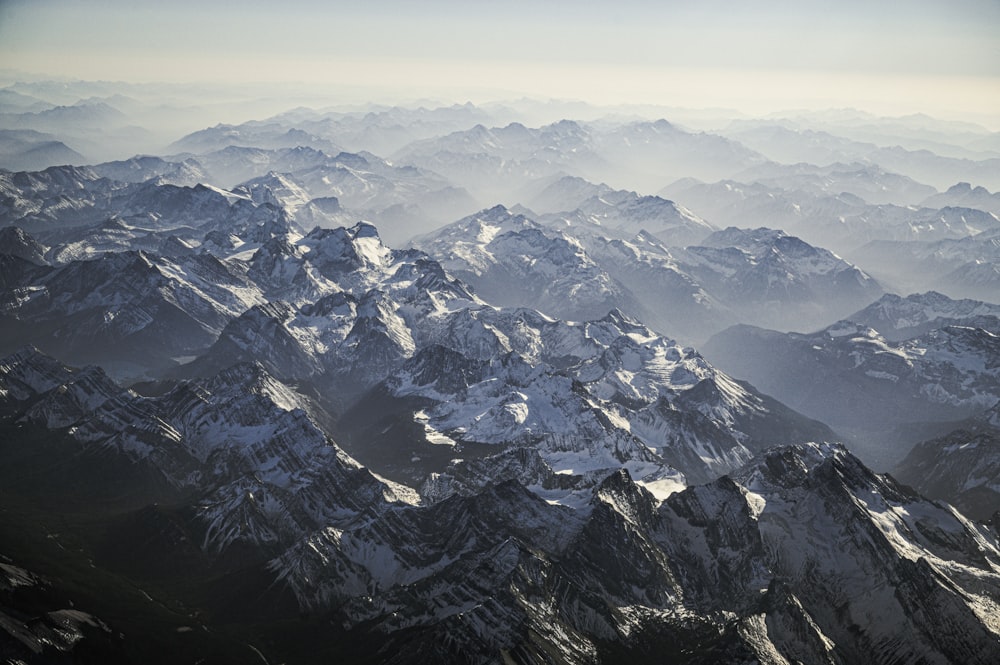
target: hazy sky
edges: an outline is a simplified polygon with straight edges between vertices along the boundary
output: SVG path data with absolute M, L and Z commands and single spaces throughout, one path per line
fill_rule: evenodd
M 572 98 L 603 104 L 632 103 L 730 107 L 753 113 L 793 107 L 854 106 L 881 113 L 931 112 L 948 116 L 1000 115 L 1000 0 L 823 1 L 798 0 L 643 2 L 638 0 L 526 2 L 355 0 L 351 2 L 250 2 L 78 0 L 0 0 L 0 67 L 51 76 L 134 81 L 301 82 L 335 91 L 338 86 L 370 86 L 374 97 L 395 94 L 401 99 L 423 96 L 476 101 L 523 95 Z

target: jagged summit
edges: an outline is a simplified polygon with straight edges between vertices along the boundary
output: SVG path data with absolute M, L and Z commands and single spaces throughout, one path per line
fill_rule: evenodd
M 601 323 L 607 323 L 614 327 L 627 332 L 629 334 L 636 334 L 648 338 L 655 337 L 655 334 L 643 324 L 633 317 L 626 314 L 617 308 L 613 308 L 603 317 L 598 321 Z

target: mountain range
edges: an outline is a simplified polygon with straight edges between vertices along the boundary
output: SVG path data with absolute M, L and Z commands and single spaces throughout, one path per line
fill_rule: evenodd
M 846 112 L 737 122 L 710 133 L 632 115 L 527 120 L 574 106 L 555 104 L 292 110 L 259 120 L 187 130 L 163 149 L 100 163 L 21 171 L 1 158 L 0 221 L 0 657 L 17 663 L 321 663 L 994 663 L 1000 653 L 1000 415 L 1000 325 L 993 136 L 983 128 L 920 117 L 882 119 Z M 64 141 L 90 155 L 101 136 L 150 108 L 102 83 L 75 104 L 68 84 L 0 90 L 0 123 L 20 141 Z
M 668 245 L 668 238 L 684 237 L 671 229 L 654 236 L 655 218 L 640 226 L 602 224 L 593 219 L 543 215 L 538 222 L 500 206 L 479 212 L 412 242 L 441 261 L 445 268 L 473 286 L 489 300 L 504 305 L 533 307 L 566 319 L 584 319 L 597 316 L 614 305 L 661 329 L 689 340 L 701 340 L 737 321 L 756 321 L 788 326 L 820 326 L 839 313 L 846 314 L 883 293 L 880 284 L 864 272 L 828 251 L 772 229 L 743 230 L 732 228 L 714 232 L 702 225 L 698 243 L 685 246 Z
M 716 335 L 704 345 L 705 355 L 727 371 L 744 377 L 763 390 L 813 418 L 826 422 L 844 435 L 854 436 L 857 452 L 877 467 L 891 468 L 917 440 L 914 434 L 965 419 L 995 404 L 1000 397 L 997 375 L 1000 334 L 996 327 L 995 307 L 990 304 L 951 300 L 936 292 L 902 298 L 890 295 L 846 319 L 814 333 L 783 333 L 741 324 Z M 812 378 L 807 385 L 800 380 L 803 373 Z M 871 326 L 881 324 L 886 334 Z
M 258 365 L 238 365 L 209 380 L 184 384 L 151 398 L 118 388 L 97 368 L 71 370 L 30 348 L 2 360 L 4 429 L 30 431 L 47 443 L 31 451 L 9 438 L 4 453 L 34 471 L 35 482 L 8 480 L 6 492 L 29 497 L 68 471 L 52 459 L 72 454 L 77 478 L 68 496 L 83 505 L 109 501 L 118 506 L 194 495 L 192 509 L 181 514 L 140 507 L 108 536 L 142 558 L 125 563 L 104 544 L 94 564 L 118 581 L 138 565 L 151 579 L 169 580 L 178 563 L 156 569 L 163 556 L 177 556 L 188 574 L 204 574 L 204 566 L 262 576 L 244 613 L 267 618 L 284 587 L 305 612 L 296 631 L 310 631 L 309 615 L 336 611 L 332 632 L 320 648 L 327 655 L 351 653 L 345 642 L 367 651 L 367 660 L 397 662 L 469 658 L 491 663 L 510 653 L 530 663 L 554 656 L 563 662 L 659 657 L 674 650 L 688 662 L 741 659 L 850 662 L 876 654 L 875 661 L 932 658 L 988 663 L 998 644 L 991 619 L 1000 563 L 997 536 L 887 478 L 875 475 L 841 447 L 812 444 L 776 448 L 719 480 L 677 491 L 662 500 L 634 482 L 625 468 L 605 473 L 570 505 L 543 499 L 545 492 L 512 479 L 416 506 L 417 495 L 369 473 L 318 430 L 302 397 L 275 381 Z M 142 532 L 166 552 L 124 545 Z M 237 610 L 230 605 L 193 621 L 223 621 Z M 18 634 L 19 643 L 44 650 L 37 635 Z M 7 564 L 4 573 L 24 579 L 33 573 Z M 280 650 L 275 627 L 258 634 Z

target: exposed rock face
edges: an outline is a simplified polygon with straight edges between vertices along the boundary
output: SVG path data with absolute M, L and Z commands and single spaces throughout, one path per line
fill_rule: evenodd
M 927 440 L 916 445 L 894 470 L 894 474 L 904 482 L 911 484 L 926 496 L 950 502 L 971 518 L 988 523 L 1000 510 L 1000 401 L 996 406 L 944 436 Z
M 727 478 L 678 493 L 661 503 L 633 483 L 626 472 L 613 473 L 594 489 L 591 501 L 573 511 L 540 502 L 511 481 L 469 498 L 453 498 L 426 509 L 399 509 L 357 532 L 317 534 L 306 547 L 279 561 L 300 576 L 324 582 L 299 592 L 315 601 L 344 588 L 363 588 L 365 597 L 343 606 L 350 623 L 373 621 L 389 642 L 388 654 L 404 628 L 417 629 L 416 656 L 409 648 L 396 657 L 402 663 L 426 655 L 475 654 L 475 662 L 499 662 L 500 652 L 523 652 L 527 662 L 541 662 L 541 649 L 555 651 L 564 662 L 592 662 L 608 652 L 641 654 L 657 642 L 657 633 L 699 643 L 695 662 L 755 657 L 764 662 L 856 662 L 893 662 L 897 659 L 989 662 L 1000 645 L 991 613 L 998 593 L 996 540 L 949 509 L 930 503 L 869 472 L 840 448 L 790 447 L 770 453 L 741 471 L 739 483 Z M 952 593 L 955 584 L 967 586 L 980 600 L 965 601 Z M 413 545 L 396 545 L 398 533 L 414 534 Z M 437 524 L 450 524 L 446 542 L 438 541 Z
M 118 387 L 98 368 L 71 370 L 30 348 L 4 359 L 2 365 L 3 409 L 8 421 L 27 422 L 63 432 L 78 445 L 79 454 L 94 459 L 97 467 L 102 456 L 118 455 L 132 463 L 137 472 L 153 474 L 171 489 L 174 496 L 200 495 L 198 510 L 206 525 L 205 547 L 221 552 L 235 542 L 249 542 L 268 551 L 322 525 L 339 524 L 346 514 L 353 520 L 396 499 L 392 487 L 376 479 L 335 445 L 318 427 L 310 415 L 314 405 L 268 375 L 259 365 L 236 365 L 209 379 L 180 385 L 160 397 L 148 398 Z M 86 486 L 99 486 L 102 478 L 90 477 L 81 480 Z M 414 494 L 399 488 L 403 498 Z
M 316 613 L 336 608 L 346 634 L 373 644 L 383 661 L 407 663 L 439 658 L 494 663 L 513 653 L 525 662 L 589 663 L 626 655 L 642 662 L 662 649 L 666 635 L 689 650 L 694 662 L 787 662 L 795 659 L 830 663 L 919 661 L 989 663 L 1000 648 L 1000 630 L 995 620 L 1000 594 L 1000 547 L 995 534 L 871 471 L 838 445 L 785 446 L 759 455 L 732 475 L 656 498 L 621 467 L 555 486 L 545 446 L 508 453 L 508 480 L 492 473 L 498 466 L 466 467 L 463 490 L 422 506 L 406 504 L 416 495 L 371 476 L 318 430 L 308 413 L 314 406 L 255 366 L 236 366 L 210 379 L 182 385 L 154 399 L 116 388 L 98 369 L 70 370 L 29 348 L 1 363 L 5 418 L 66 432 L 86 455 L 122 455 L 138 469 L 155 469 L 178 490 L 198 489 L 197 518 L 204 526 L 204 550 L 214 558 L 240 548 L 258 552 L 277 581 L 292 590 L 303 608 Z M 457 365 L 458 357 L 438 351 L 464 379 L 441 389 L 472 382 L 489 364 Z

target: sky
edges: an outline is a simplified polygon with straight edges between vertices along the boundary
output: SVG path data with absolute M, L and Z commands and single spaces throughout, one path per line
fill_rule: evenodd
M 525 96 L 581 100 L 601 105 L 638 104 L 733 108 L 750 114 L 793 108 L 853 107 L 889 115 L 923 112 L 949 117 L 1000 116 L 1000 0 L 970 0 L 886 2 L 789 0 L 699 1 L 506 1 L 402 0 L 257 2 L 77 0 L 0 0 L 0 67 L 27 76 L 139 82 L 300 84 L 313 90 L 350 91 L 354 101 L 393 101 L 429 97 L 453 101 L 487 101 Z

